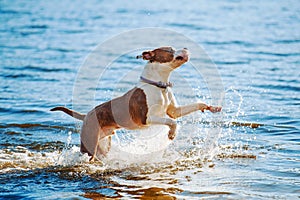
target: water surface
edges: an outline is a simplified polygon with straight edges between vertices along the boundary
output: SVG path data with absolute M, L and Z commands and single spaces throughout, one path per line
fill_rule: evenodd
M 90 1 L 86 3 L 81 1 L 16 1 L 2 0 L 0 4 L 0 53 L 1 57 L 0 92 L 0 199 L 17 199 L 104 198 L 134 198 L 151 197 L 190 199 L 208 198 L 217 199 L 294 199 L 300 198 L 300 119 L 300 33 L 300 5 L 298 1 L 251 1 L 195 2 L 187 1 L 173 2 L 131 1 L 124 4 L 119 1 Z M 174 30 L 187 36 L 203 47 L 217 66 L 226 92 L 223 111 L 223 121 L 215 124 L 214 115 L 198 113 L 183 118 L 178 122 L 181 127 L 175 141 L 164 151 L 145 156 L 137 156 L 125 161 L 114 151 L 115 159 L 108 160 L 104 163 L 87 163 L 88 158 L 79 154 L 79 141 L 80 123 L 63 114 L 49 112 L 50 108 L 59 105 L 72 107 L 72 92 L 77 73 L 86 56 L 100 43 L 124 31 L 145 27 L 158 27 Z M 131 54 L 122 56 L 113 63 L 114 73 L 105 75 L 105 85 L 98 83 L 96 99 L 98 104 L 122 92 L 134 85 L 138 78 L 119 83 L 122 87 L 115 89 L 113 84 L 125 73 L 133 68 L 139 71 L 144 62 L 135 60 Z M 173 88 L 180 103 L 189 103 L 198 99 L 210 102 L 210 96 L 203 79 L 196 74 L 191 72 L 192 66 L 188 63 L 177 71 L 191 86 L 196 96 L 185 95 L 184 89 L 178 85 Z M 241 126 L 232 126 L 227 123 L 232 121 L 243 122 L 255 122 L 265 125 L 255 129 Z M 221 128 L 217 139 L 208 144 L 207 138 Z M 82 105 L 80 112 L 86 112 L 95 105 Z M 126 131 L 120 131 L 119 138 L 126 140 Z M 176 74 L 171 80 L 176 82 Z

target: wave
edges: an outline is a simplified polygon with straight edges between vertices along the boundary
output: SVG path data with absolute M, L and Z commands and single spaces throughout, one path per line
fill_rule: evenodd
M 172 27 L 176 27 L 185 28 L 196 30 L 210 30 L 215 31 L 218 29 L 204 26 L 199 26 L 194 24 L 180 23 L 168 23 L 167 25 Z
M 274 52 L 258 51 L 246 51 L 246 53 L 260 55 L 274 56 L 281 57 L 291 57 L 300 56 L 300 53 L 296 52 L 288 53 L 282 53 Z
M 204 44 L 211 45 L 217 45 L 215 46 L 222 45 L 236 45 L 249 47 L 254 46 L 256 46 L 256 44 L 250 42 L 238 40 L 231 40 L 229 41 L 208 41 L 204 42 Z
M 29 74 L 25 74 L 21 73 L 23 74 L 1 74 L 0 76 L 1 76 L 5 78 L 10 78 L 14 79 L 19 78 L 25 78 L 30 79 L 34 78 L 34 76 Z
M 46 25 L 42 24 L 41 25 L 37 24 L 35 25 L 27 25 L 22 27 L 22 28 L 35 29 L 45 29 L 50 28 Z
M 220 65 L 240 65 L 249 64 L 250 63 L 249 59 L 248 61 L 215 61 L 215 64 Z
M 39 115 L 39 114 L 43 114 L 45 113 L 44 111 L 29 109 L 22 109 L 6 108 L 1 108 L 0 106 L 0 114 L 1 112 L 4 113 L 11 113 L 22 114 L 26 114 L 31 113 Z
M 300 87 L 296 86 L 289 85 L 285 84 L 281 85 L 277 84 L 257 84 L 252 86 L 254 86 L 254 87 L 266 89 L 282 90 L 289 91 L 296 91 L 296 92 L 300 91 Z
M 25 66 L 24 67 L 23 65 L 22 70 L 34 71 L 39 72 L 71 72 L 71 70 L 66 68 L 51 68 L 44 66 L 46 67 L 42 66 L 28 65 Z M 20 70 L 19 68 L 16 70 Z M 12 69 L 17 69 L 15 68 L 14 68 Z
M 23 70 L 27 71 L 42 72 L 69 72 L 72 70 L 65 68 L 51 68 L 44 66 L 29 65 L 25 65 L 25 66 L 7 67 L 3 67 L 6 69 L 14 71 L 20 71 L 20 69 Z M 33 76 L 32 74 L 31 76 Z
M 33 14 L 30 12 L 18 10 L 14 10 L 4 9 L 0 9 L 0 13 L 3 14 L 8 14 L 15 15 L 20 14 L 21 16 L 21 14 L 25 15 L 29 15 Z
M 276 40 L 272 41 L 275 43 L 282 44 L 289 44 L 296 43 L 300 43 L 300 40 L 298 39 L 284 39 L 280 40 Z
M 172 171 L 184 171 L 188 169 L 192 169 L 197 168 L 201 169 L 206 167 L 213 168 L 215 165 L 212 160 L 202 159 L 199 155 L 200 152 L 194 150 L 190 150 L 182 152 L 181 153 L 168 150 L 167 152 L 160 153 L 155 153 L 155 155 L 160 157 L 160 159 L 152 160 L 151 156 L 147 155 L 147 161 L 140 162 L 131 160 L 129 156 L 127 160 L 116 160 L 115 157 L 107 158 L 101 161 L 90 163 L 88 154 L 81 154 L 79 146 L 66 147 L 64 143 L 60 142 L 47 142 L 43 144 L 36 143 L 32 143 L 32 147 L 28 148 L 22 146 L 18 146 L 13 149 L 0 149 L 0 174 L 11 171 L 22 170 L 26 171 L 30 169 L 31 170 L 38 168 L 47 170 L 52 167 L 56 168 L 51 170 L 55 172 L 64 170 L 70 172 L 78 171 L 82 174 L 83 170 L 87 174 L 92 174 L 96 172 L 100 173 L 107 172 L 116 172 L 124 170 L 135 170 L 139 171 L 143 174 L 151 174 L 158 170 L 162 173 L 168 173 Z M 256 159 L 256 155 L 243 152 L 239 153 L 221 152 L 215 156 L 219 159 Z M 177 154 L 175 157 L 173 153 Z
M 0 128 L 4 129 L 11 128 L 18 128 L 27 129 L 36 128 L 51 129 L 68 130 L 72 130 L 66 125 L 61 126 L 55 125 L 44 124 L 34 123 L 26 123 L 20 124 L 16 123 L 12 123 L 10 124 L 0 124 Z

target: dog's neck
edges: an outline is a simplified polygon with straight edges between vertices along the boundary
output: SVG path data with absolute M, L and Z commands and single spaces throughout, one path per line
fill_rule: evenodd
M 150 80 L 158 82 L 160 81 L 165 83 L 169 82 L 170 73 L 171 73 L 173 69 L 167 65 L 166 64 L 156 63 L 149 63 L 151 62 L 147 63 L 141 75 L 143 77 Z

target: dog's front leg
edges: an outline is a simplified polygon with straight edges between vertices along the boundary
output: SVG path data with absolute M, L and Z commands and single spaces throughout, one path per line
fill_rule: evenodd
M 220 112 L 222 108 L 220 107 L 210 106 L 204 103 L 196 103 L 188 105 L 182 106 L 177 106 L 177 103 L 175 98 L 172 92 L 170 91 L 168 94 L 169 100 L 170 98 L 170 103 L 168 106 L 167 111 L 167 115 L 174 119 L 178 118 L 199 110 L 203 112 L 206 110 L 208 110 L 214 113 L 216 112 Z
M 217 112 L 216 107 L 209 106 L 204 103 L 196 103 L 192 104 L 183 106 L 175 106 L 174 104 L 170 104 L 167 110 L 167 113 L 171 118 L 176 119 L 176 118 L 184 116 L 193 112 L 201 110 L 203 113 L 205 109 L 206 110 L 210 110 L 212 112 Z
M 148 120 L 148 124 L 150 125 L 151 124 L 156 125 L 154 124 L 159 125 L 165 125 L 169 126 L 170 129 L 168 135 L 169 139 L 172 140 L 175 138 L 177 125 L 175 120 L 174 120 L 170 118 L 159 117 L 155 116 L 151 116 Z

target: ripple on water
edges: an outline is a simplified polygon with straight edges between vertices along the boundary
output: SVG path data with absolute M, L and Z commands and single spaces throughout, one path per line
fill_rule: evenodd
M 60 68 L 62 67 L 57 68 L 46 66 L 27 65 L 26 66 L 14 67 L 8 66 L 4 68 L 9 70 L 16 71 L 20 71 L 20 69 L 25 71 L 36 72 L 70 72 L 70 69 L 64 68 Z
M 262 198 L 293 199 L 299 198 L 299 96 L 299 39 L 296 34 L 299 29 L 298 1 L 291 0 L 278 2 L 258 1 L 254 4 L 246 1 L 216 1 L 212 4 L 201 4 L 195 1 L 178 1 L 168 2 L 164 5 L 156 4 L 150 1 L 144 3 L 133 1 L 122 4 L 118 1 L 111 1 L 108 5 L 100 1 L 85 3 L 78 1 L 8 1 L 1 1 L 0 12 L 1 17 L 0 30 L 1 66 L 0 83 L 1 100 L 0 113 L 1 117 L 0 132 L 0 198 L 14 199 L 71 198 L 125 198 L 197 199 L 201 198 L 226 199 Z M 151 155 L 138 155 L 136 159 L 128 159 L 122 154 L 115 158 L 123 158 L 104 162 L 88 163 L 89 158 L 79 153 L 80 129 L 69 116 L 48 113 L 49 108 L 62 104 L 71 107 L 73 86 L 76 75 L 76 68 L 95 45 L 123 31 L 138 27 L 164 27 L 174 29 L 190 37 L 205 48 L 207 52 L 215 62 L 222 77 L 224 86 L 232 89 L 226 91 L 226 103 L 223 110 L 224 121 L 212 124 L 210 120 L 215 116 L 207 113 L 183 118 L 178 136 L 167 152 Z M 110 81 L 117 80 L 129 70 L 145 63 L 126 55 L 115 61 L 116 67 L 104 79 L 103 90 L 94 85 L 89 86 L 90 91 L 96 91 L 101 100 L 108 100 L 111 92 L 103 92 L 114 88 Z M 180 73 L 193 85 L 201 78 L 190 72 L 192 66 L 187 64 Z M 197 100 L 211 101 L 203 82 L 197 86 Z M 218 141 L 212 140 L 205 143 L 207 137 L 214 133 L 212 129 L 217 123 L 222 129 Z M 180 100 L 188 102 L 192 99 L 184 87 Z M 121 93 L 126 87 L 136 84 L 134 80 L 122 83 Z M 197 120 L 197 129 L 187 129 L 193 122 Z M 251 122 L 264 125 L 251 128 Z M 215 148 L 204 148 L 210 142 Z M 92 105 L 83 105 L 87 111 Z M 82 91 L 84 97 L 89 91 Z M 161 41 L 165 46 L 168 41 Z

